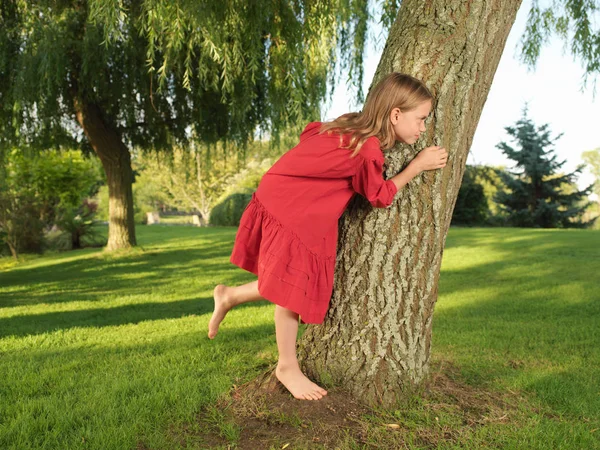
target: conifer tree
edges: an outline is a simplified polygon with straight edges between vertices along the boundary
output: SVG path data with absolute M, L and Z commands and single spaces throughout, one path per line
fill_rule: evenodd
M 565 174 L 559 172 L 567 160 L 558 162 L 552 146 L 562 135 L 551 138 L 548 124 L 537 127 L 528 116 L 525 107 L 522 118 L 513 126 L 504 128 L 516 143 L 516 148 L 502 141 L 497 146 L 507 157 L 515 162 L 515 168 L 499 173 L 508 190 L 498 192 L 496 200 L 508 215 L 508 221 L 511 225 L 519 227 L 561 228 L 584 227 L 591 225 L 593 221 L 582 222 L 580 218 L 590 203 L 580 203 L 590 193 L 593 185 L 581 190 L 566 192 L 560 186 L 566 184 L 574 184 L 584 166 L 579 166 L 575 171 Z

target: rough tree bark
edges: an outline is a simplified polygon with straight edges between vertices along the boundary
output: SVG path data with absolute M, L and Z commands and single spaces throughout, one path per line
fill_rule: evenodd
M 107 250 L 112 250 L 131 247 L 136 245 L 132 190 L 133 176 L 129 151 L 116 131 L 110 128 L 102 118 L 101 109 L 94 105 L 82 102 L 76 98 L 74 104 L 77 119 L 96 154 L 101 161 L 106 174 L 109 193 L 109 229 Z
M 432 317 L 437 297 L 439 273 L 444 245 L 458 191 L 462 180 L 469 148 L 510 30 L 522 0 L 482 0 L 474 1 L 452 0 L 404 0 L 391 30 L 373 84 L 391 71 L 405 72 L 423 79 L 436 97 L 433 114 L 419 149 L 431 145 L 443 145 L 449 151 L 449 161 L 444 170 L 424 172 L 399 192 L 393 205 L 387 209 L 374 209 L 359 195 L 354 199 L 341 220 L 334 291 L 329 312 L 323 325 L 309 325 L 299 344 L 299 355 L 304 371 L 315 380 L 332 382 L 347 389 L 363 402 L 391 407 L 399 403 L 404 389 L 419 385 L 427 376 L 432 332 Z M 401 145 L 386 155 L 386 177 L 398 173 L 416 154 L 416 148 Z

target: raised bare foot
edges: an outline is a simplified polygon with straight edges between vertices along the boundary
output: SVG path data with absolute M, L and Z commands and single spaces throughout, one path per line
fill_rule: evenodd
M 227 295 L 227 286 L 220 284 L 215 287 L 213 292 L 214 300 L 214 311 L 209 323 L 208 330 L 208 338 L 213 339 L 217 334 L 219 325 L 229 310 L 232 306 L 229 298 Z
M 288 390 L 296 398 L 302 400 L 316 400 L 320 399 L 327 394 L 327 391 L 311 381 L 304 375 L 298 366 L 282 366 L 278 365 L 275 372 L 278 379 Z

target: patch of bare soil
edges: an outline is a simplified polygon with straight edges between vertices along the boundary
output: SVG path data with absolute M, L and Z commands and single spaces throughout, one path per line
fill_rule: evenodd
M 459 445 L 469 438 L 477 428 L 492 423 L 514 423 L 518 414 L 517 404 L 526 400 L 515 392 L 499 393 L 466 384 L 460 380 L 460 371 L 447 360 L 435 363 L 417 401 L 407 398 L 407 405 L 394 412 L 371 408 L 362 404 L 351 395 L 338 388 L 329 389 L 326 396 L 317 401 L 297 400 L 280 384 L 271 370 L 254 380 L 241 386 L 236 386 L 213 406 L 199 414 L 196 424 L 190 424 L 178 430 L 172 430 L 173 438 L 186 448 L 229 449 L 340 449 L 363 448 L 399 449 L 408 448 L 408 443 L 424 448 L 435 448 L 444 442 Z

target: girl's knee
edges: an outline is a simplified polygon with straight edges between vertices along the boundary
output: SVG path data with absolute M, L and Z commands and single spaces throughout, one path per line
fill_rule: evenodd
M 278 316 L 282 316 L 292 318 L 297 321 L 299 317 L 299 314 L 286 308 L 279 305 L 276 305 L 275 310 L 275 315 Z

